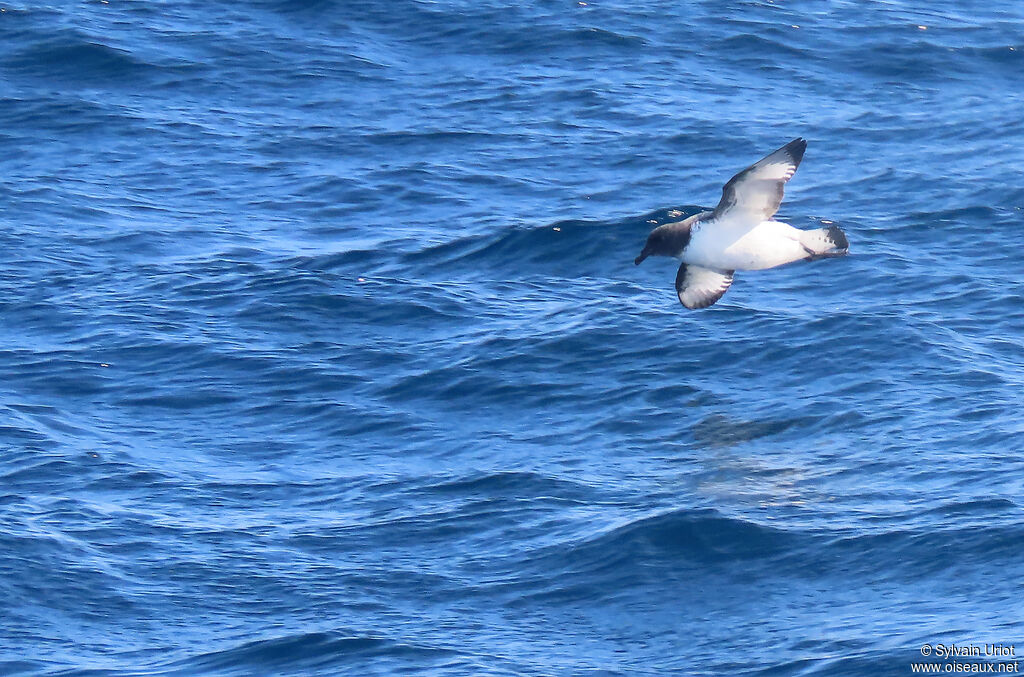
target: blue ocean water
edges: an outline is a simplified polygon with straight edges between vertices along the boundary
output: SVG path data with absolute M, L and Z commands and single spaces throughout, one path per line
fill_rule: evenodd
M 574 2 L 258 0 L 239 2 L 6 2 L 0 20 L 0 674 L 115 675 L 908 675 L 922 644 L 1024 644 L 1024 415 L 1024 249 L 1024 5 L 980 2 Z M 849 257 L 744 274 L 714 308 L 690 313 L 676 301 L 672 260 L 632 264 L 652 226 L 715 204 L 730 175 L 797 135 L 810 143 L 779 216 L 802 228 L 837 222 L 852 241 Z

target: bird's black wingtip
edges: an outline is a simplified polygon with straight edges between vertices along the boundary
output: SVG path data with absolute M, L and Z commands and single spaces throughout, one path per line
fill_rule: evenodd
M 797 137 L 784 146 L 783 149 L 787 154 L 791 156 L 796 164 L 799 164 L 805 152 L 807 145 L 807 141 L 801 137 Z
M 831 241 L 836 249 L 846 251 L 849 249 L 849 242 L 846 235 L 839 226 L 833 225 L 827 229 L 827 236 Z

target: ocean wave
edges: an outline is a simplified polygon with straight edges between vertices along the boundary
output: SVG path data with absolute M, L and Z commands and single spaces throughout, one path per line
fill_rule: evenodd
M 518 599 L 605 598 L 642 597 L 650 580 L 704 582 L 717 580 L 721 576 L 744 576 L 758 570 L 758 578 L 810 581 L 876 581 L 955 580 L 967 570 L 993 579 L 1013 556 L 1013 543 L 1024 534 L 1024 522 L 1018 514 L 1014 523 L 993 527 L 979 523 L 944 529 L 933 528 L 882 530 L 841 535 L 824 530 L 785 528 L 727 516 L 713 509 L 678 509 L 634 519 L 579 540 L 566 540 L 543 546 L 525 555 L 515 568 L 520 574 L 508 579 L 497 575 L 483 590 L 502 590 Z M 958 554 L 942 560 L 933 558 L 934 549 L 949 547 Z M 961 507 L 953 504 L 933 510 L 948 516 L 961 514 Z M 1003 502 L 997 502 L 997 509 L 1004 510 Z
M 447 662 L 457 655 L 454 651 L 422 644 L 390 639 L 385 636 L 335 630 L 335 631 L 298 633 L 274 638 L 244 642 L 232 647 L 195 656 L 175 662 L 157 673 L 166 675 L 193 674 L 198 671 L 205 674 L 248 675 L 255 671 L 315 671 L 351 669 L 360 664 L 366 674 L 385 674 L 389 671 L 411 666 L 423 667 Z
M 469 236 L 406 255 L 403 262 L 429 272 L 474 270 L 494 273 L 515 270 L 518 275 L 546 273 L 558 277 L 581 276 L 604 276 L 608 274 L 608 260 L 618 260 L 620 265 L 631 264 L 650 231 L 662 224 L 682 220 L 702 209 L 693 205 L 676 208 L 665 208 L 640 216 L 609 223 L 600 223 L 572 220 L 534 228 L 508 230 L 489 236 Z
M 83 34 L 65 32 L 7 56 L 6 62 L 16 76 L 37 78 L 65 82 L 69 81 L 90 83 L 125 84 L 144 82 L 159 71 L 158 67 L 148 61 L 136 58 L 130 50 L 98 42 Z

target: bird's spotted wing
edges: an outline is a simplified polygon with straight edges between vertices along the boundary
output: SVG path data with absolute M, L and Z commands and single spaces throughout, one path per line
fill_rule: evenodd
M 723 188 L 723 195 L 715 211 L 716 218 L 721 218 L 733 212 L 741 212 L 743 216 L 755 223 L 770 219 L 778 210 L 784 195 L 784 185 L 793 176 L 799 165 L 806 149 L 806 141 L 798 137 L 733 177 Z
M 715 303 L 726 293 L 732 282 L 734 271 L 721 271 L 682 263 L 678 270 L 675 285 L 680 302 L 688 309 L 700 309 L 708 307 Z

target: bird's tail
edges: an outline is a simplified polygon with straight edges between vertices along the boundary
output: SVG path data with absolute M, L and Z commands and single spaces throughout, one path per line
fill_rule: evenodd
M 836 225 L 824 228 L 802 231 L 800 241 L 809 254 L 811 259 L 841 256 L 847 254 L 849 246 L 848 240 L 844 232 Z

